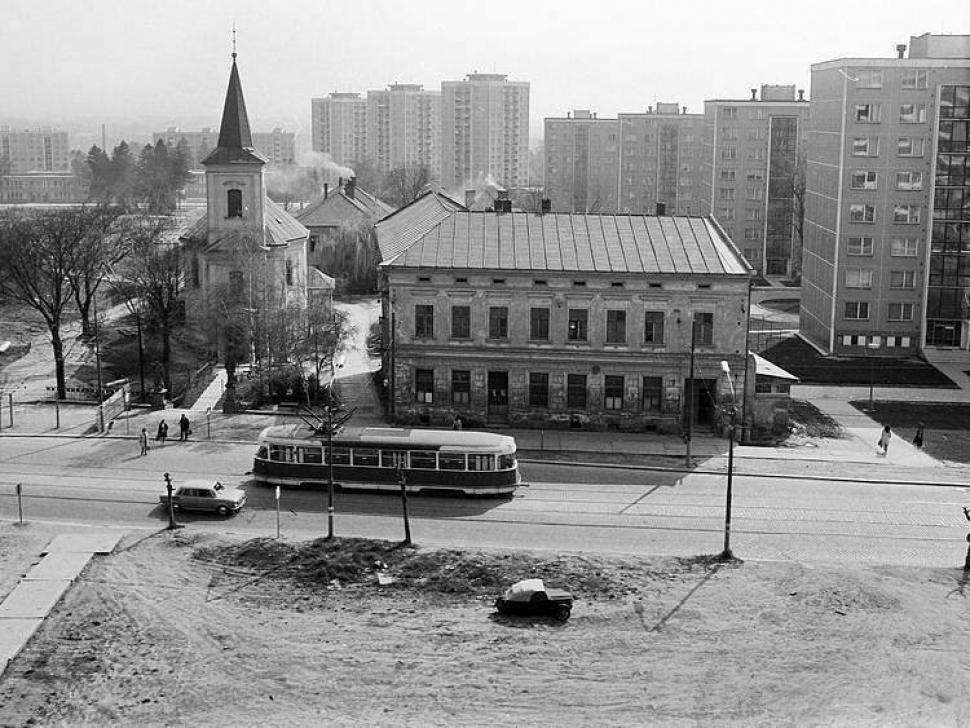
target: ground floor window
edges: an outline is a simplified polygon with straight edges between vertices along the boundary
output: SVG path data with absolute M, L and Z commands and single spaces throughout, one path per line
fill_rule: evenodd
M 549 397 L 549 375 L 546 373 L 533 372 L 529 374 L 529 403 L 530 407 L 539 407 L 543 408 L 548 407 Z
M 567 407 L 573 409 L 586 409 L 587 385 L 587 379 L 586 375 L 578 374 L 569 374 L 567 377 Z
M 642 408 L 644 412 L 660 412 L 661 408 L 662 394 L 662 377 L 643 377 L 642 388 Z
M 433 369 L 415 369 L 415 401 L 421 403 L 431 403 L 433 400 L 434 378 L 434 373 Z
M 470 402 L 470 392 L 471 384 L 470 371 L 466 370 L 454 370 L 452 373 L 452 403 L 455 405 L 468 405 Z
M 620 376 L 608 375 L 604 377 L 604 409 L 612 411 L 618 411 L 623 409 L 624 377 Z

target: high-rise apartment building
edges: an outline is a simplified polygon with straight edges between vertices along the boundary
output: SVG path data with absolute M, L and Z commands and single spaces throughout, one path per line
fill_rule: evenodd
M 312 150 L 330 155 L 333 161 L 339 164 L 351 166 L 355 163 L 366 158 L 367 150 L 367 100 L 354 92 L 335 92 L 324 98 L 313 98 L 311 102 L 311 120 Z
M 163 132 L 154 132 L 152 136 L 153 144 L 161 140 L 170 148 L 174 148 L 184 139 L 190 158 L 190 168 L 196 170 L 202 169 L 201 161 L 217 147 L 219 131 L 207 127 L 197 131 L 186 131 L 173 126 Z M 255 147 L 270 165 L 280 165 L 295 164 L 297 160 L 296 138 L 294 132 L 287 132 L 279 127 L 270 132 L 253 132 L 252 136 Z
M 545 167 L 544 196 L 549 199 L 554 210 L 563 212 L 612 213 L 617 211 L 618 163 L 619 148 L 617 119 L 601 119 L 588 110 L 575 110 L 563 118 L 546 118 L 544 126 L 544 145 Z
M 366 138 L 367 156 L 383 172 L 406 166 L 423 166 L 428 168 L 436 179 L 440 179 L 440 154 L 441 94 L 436 91 L 426 91 L 419 84 L 394 84 L 383 90 L 368 91 L 366 101 L 367 134 Z
M 797 271 L 800 253 L 796 228 L 797 201 L 795 183 L 809 111 L 809 102 L 791 85 L 762 85 L 760 97 L 754 88 L 749 100 L 705 100 L 703 152 L 703 171 L 700 190 L 704 212 L 714 216 L 735 242 L 754 269 L 763 275 L 793 276 Z
M 70 152 L 67 132 L 49 128 L 16 130 L 4 125 L 0 130 L 0 173 L 13 174 L 25 174 L 31 172 L 63 172 L 70 171 Z
M 529 101 L 529 82 L 509 82 L 506 75 L 482 73 L 467 74 L 464 81 L 442 81 L 441 142 L 441 184 L 447 190 L 465 190 L 487 175 L 506 188 L 527 186 L 528 181 Z
M 822 350 L 834 354 L 908 354 L 924 348 L 968 349 L 970 330 L 970 36 L 921 35 L 910 39 L 908 58 L 905 45 L 897 46 L 898 58 L 847 58 L 812 65 L 812 111 L 808 129 L 805 225 L 800 322 L 800 333 Z

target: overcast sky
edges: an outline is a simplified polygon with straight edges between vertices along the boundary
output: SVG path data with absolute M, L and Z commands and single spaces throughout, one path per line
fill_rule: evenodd
M 841 0 L 767 1 L 583 0 L 579 2 L 389 0 L 1 0 L 0 21 L 0 118 L 40 123 L 72 117 L 158 117 L 175 126 L 206 117 L 217 124 L 229 74 L 232 22 L 236 22 L 238 61 L 252 127 L 260 131 L 281 123 L 294 130 L 309 123 L 310 99 L 334 91 L 366 92 L 395 82 L 423 84 L 426 89 L 439 89 L 441 80 L 459 80 L 472 71 L 501 73 L 531 84 L 531 130 L 541 135 L 543 118 L 581 107 L 610 118 L 620 112 L 641 111 L 658 101 L 675 101 L 699 113 L 705 98 L 748 98 L 749 90 L 764 83 L 793 84 L 808 91 L 811 63 L 843 57 L 895 57 L 894 46 L 922 33 L 970 33 L 970 6 L 963 0 Z

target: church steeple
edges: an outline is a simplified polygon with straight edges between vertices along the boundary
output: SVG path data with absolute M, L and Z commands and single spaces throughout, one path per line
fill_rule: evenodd
M 266 160 L 254 148 L 243 94 L 236 61 L 235 49 L 232 54 L 232 67 L 223 112 L 217 148 L 202 161 L 204 166 L 242 162 L 266 164 Z

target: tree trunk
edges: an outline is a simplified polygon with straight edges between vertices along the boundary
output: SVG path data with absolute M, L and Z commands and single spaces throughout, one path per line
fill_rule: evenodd
M 171 354 L 171 326 L 169 320 L 169 316 L 164 316 L 162 322 L 162 354 L 163 386 L 169 390 L 171 398 L 171 381 L 170 376 Z
M 49 329 L 51 337 L 51 341 L 55 362 L 55 367 L 57 398 L 63 400 L 66 396 L 66 382 L 63 341 L 61 339 L 58 327 L 52 326 Z
M 84 301 L 78 296 L 77 303 L 81 319 L 81 337 L 88 338 L 94 335 L 94 331 L 91 316 L 91 297 Z

